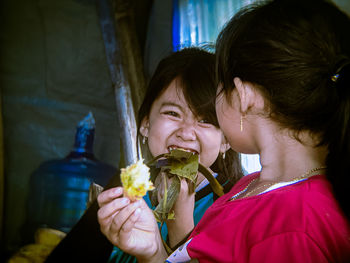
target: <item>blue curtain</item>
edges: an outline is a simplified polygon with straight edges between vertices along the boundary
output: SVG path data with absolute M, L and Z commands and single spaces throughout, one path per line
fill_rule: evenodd
M 173 46 L 174 50 L 179 50 L 182 48 L 190 46 L 202 46 L 213 45 L 218 34 L 226 22 L 241 8 L 246 5 L 254 2 L 254 0 L 173 0 Z

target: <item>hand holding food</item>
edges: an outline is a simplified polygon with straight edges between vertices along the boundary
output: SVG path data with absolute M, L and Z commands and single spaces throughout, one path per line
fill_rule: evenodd
M 106 190 L 99 194 L 97 199 L 100 207 L 98 211 L 98 223 L 99 221 L 101 231 L 113 245 L 117 246 L 122 250 L 137 257 L 139 263 L 141 258 L 149 258 L 154 255 L 163 251 L 162 241 L 158 229 L 158 225 L 151 210 L 142 198 L 134 202 L 130 202 L 129 198 L 123 196 L 123 188 L 119 187 Z

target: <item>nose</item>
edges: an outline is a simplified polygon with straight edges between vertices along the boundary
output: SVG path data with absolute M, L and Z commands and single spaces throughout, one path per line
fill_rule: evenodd
M 185 141 L 192 141 L 196 140 L 196 129 L 195 124 L 191 123 L 185 122 L 178 128 L 176 132 L 176 136 L 180 138 Z

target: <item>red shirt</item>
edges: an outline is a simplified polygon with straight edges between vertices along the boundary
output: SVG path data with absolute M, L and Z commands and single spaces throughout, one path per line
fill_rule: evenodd
M 209 262 L 235 262 L 239 263 L 258 262 L 288 262 L 350 262 L 350 226 L 340 209 L 333 195 L 331 186 L 324 176 L 314 176 L 304 181 L 283 187 L 255 196 L 229 201 L 233 195 L 245 188 L 247 184 L 260 174 L 253 174 L 244 177 L 237 183 L 229 193 L 221 197 L 208 209 L 199 223 L 195 228 L 186 247 L 176 253 L 187 252 L 190 257 L 198 259 L 200 263 Z

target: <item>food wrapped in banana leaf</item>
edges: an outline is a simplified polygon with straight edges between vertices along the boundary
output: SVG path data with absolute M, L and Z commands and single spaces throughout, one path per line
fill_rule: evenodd
M 213 176 L 208 169 L 206 169 L 203 165 L 199 163 L 199 155 L 182 149 L 176 149 L 170 150 L 170 153 L 163 154 L 155 158 L 152 162 L 156 162 L 156 167 L 161 168 L 162 174 L 165 175 L 163 179 L 163 190 L 162 197 L 159 201 L 154 212 L 157 221 L 163 222 L 169 219 L 174 219 L 176 215 L 173 213 L 172 208 L 177 198 L 180 191 L 180 180 L 184 178 L 188 180 L 189 187 L 190 191 L 194 191 L 197 179 L 198 171 L 202 173 L 208 180 L 214 192 L 219 196 L 223 195 L 222 187 Z M 156 197 L 158 196 L 157 190 L 160 190 L 156 188 L 154 192 Z

